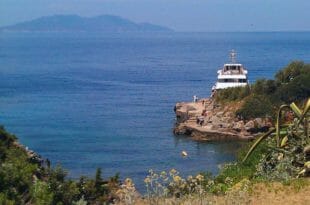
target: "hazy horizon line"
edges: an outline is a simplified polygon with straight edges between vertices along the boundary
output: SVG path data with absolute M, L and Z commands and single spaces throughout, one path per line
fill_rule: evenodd
M 102 16 L 113 16 L 117 17 L 131 21 L 135 23 L 149 23 L 151 24 L 160 26 L 165 27 L 172 30 L 173 31 L 166 31 L 166 32 L 187 33 L 240 33 L 244 32 L 251 33 L 258 32 L 256 33 L 265 32 L 271 32 L 269 33 L 276 32 L 310 32 L 310 28 L 309 30 L 289 30 L 283 29 L 277 30 L 249 30 L 180 30 L 164 25 L 156 23 L 153 23 L 145 21 L 140 21 L 138 22 L 133 20 L 129 18 L 114 14 L 102 14 L 89 16 L 85 15 L 73 14 L 75 13 L 69 14 L 62 14 L 60 13 L 58 14 L 44 15 L 26 20 L 16 21 L 18 22 L 13 23 L 0 25 L 0 29 L 1 28 L 7 27 L 22 23 L 31 21 L 45 17 L 60 16 L 76 16 L 84 18 L 92 18 Z M 5 31 L 8 32 L 14 32 L 12 31 Z M 41 31 L 36 31 L 39 32 Z

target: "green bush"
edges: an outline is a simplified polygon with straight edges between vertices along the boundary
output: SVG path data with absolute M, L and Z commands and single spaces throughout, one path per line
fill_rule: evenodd
M 31 201 L 35 204 L 40 204 L 45 205 L 52 204 L 53 200 L 53 194 L 49 186 L 46 182 L 42 181 L 35 181 L 35 182 L 32 188 L 31 192 L 33 200 Z
M 273 105 L 269 98 L 264 95 L 252 95 L 247 98 L 246 98 L 244 103 L 242 107 L 236 111 L 236 115 L 243 119 L 247 119 L 246 120 L 253 118 L 262 117 L 271 116 L 274 111 L 273 109 Z
M 239 87 L 223 89 L 218 91 L 217 92 L 215 96 L 216 96 L 216 101 L 221 102 L 227 102 L 231 101 L 240 100 L 244 98 L 250 94 L 250 87 L 248 86 L 244 87 Z
M 297 76 L 288 83 L 282 84 L 280 88 L 279 90 L 278 88 L 276 95 L 281 101 L 285 103 L 289 103 L 295 101 L 297 102 L 301 100 L 305 99 L 310 96 L 310 72 Z
M 245 178 L 249 179 L 253 179 L 255 177 L 256 169 L 257 166 L 260 162 L 264 155 L 268 150 L 267 146 L 267 143 L 261 143 L 257 148 L 257 149 L 253 155 L 251 155 L 249 159 L 244 163 L 243 164 L 242 160 L 245 156 L 248 150 L 252 145 L 255 142 L 250 142 L 252 143 L 247 143 L 239 150 L 237 158 L 237 162 L 233 163 L 227 164 L 221 169 L 219 174 L 218 175 L 215 179 L 215 183 L 227 184 L 227 179 L 231 179 L 230 186 L 226 187 L 228 188 L 239 182 L 243 179 Z
M 298 76 L 306 73 L 309 72 L 310 66 L 310 64 L 304 64 L 304 62 L 300 61 L 292 61 L 288 66 L 277 72 L 275 76 L 275 80 L 280 84 L 286 83 L 290 83 L 292 79 L 293 79 Z
M 259 78 L 252 86 L 252 93 L 256 94 L 257 95 L 270 95 L 274 93 L 276 91 L 277 87 L 276 82 L 274 80 L 260 79 Z
M 3 205 L 15 205 L 16 204 L 14 200 L 12 200 L 8 199 L 7 195 L 3 193 L 0 193 L 0 204 Z
M 113 198 L 115 190 L 117 190 L 119 186 L 119 176 L 117 175 L 107 180 L 103 180 L 101 177 L 101 169 L 97 170 L 95 179 L 89 179 L 84 177 L 83 183 L 71 180 L 66 178 L 67 172 L 59 166 L 53 168 L 47 167 L 43 167 L 40 162 L 31 160 L 29 154 L 21 147 L 17 145 L 15 136 L 5 131 L 4 127 L 0 127 L 0 205 L 5 204 L 30 204 L 67 205 L 75 203 L 82 203 L 86 200 L 88 204 L 106 204 Z

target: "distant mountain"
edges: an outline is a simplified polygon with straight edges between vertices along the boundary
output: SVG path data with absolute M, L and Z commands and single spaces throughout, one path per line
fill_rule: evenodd
M 108 15 L 104 15 L 93 17 L 83 17 L 75 15 L 56 15 L 52 16 L 47 16 L 9 26 L 1 27 L 0 30 L 3 31 L 60 31 L 77 31 L 100 32 L 130 32 L 153 31 L 173 31 L 170 29 L 162 26 L 145 23 L 136 23 L 118 16 Z

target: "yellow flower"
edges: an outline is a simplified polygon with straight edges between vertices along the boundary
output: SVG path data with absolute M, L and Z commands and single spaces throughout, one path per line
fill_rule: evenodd
M 174 182 L 178 183 L 179 182 L 183 179 L 179 176 L 177 175 L 173 177 Z
M 183 184 L 179 187 L 182 189 L 184 189 L 185 188 L 185 184 Z
M 133 186 L 134 185 L 132 179 L 128 178 L 126 178 L 125 181 L 125 185 L 128 186 Z
M 152 181 L 151 180 L 149 177 L 146 177 L 144 180 L 145 183 L 148 184 Z
M 171 174 L 169 175 L 174 175 L 178 172 L 174 169 L 171 169 L 169 173 Z
M 196 176 L 196 179 L 199 181 L 203 181 L 204 177 L 203 175 L 199 174 Z

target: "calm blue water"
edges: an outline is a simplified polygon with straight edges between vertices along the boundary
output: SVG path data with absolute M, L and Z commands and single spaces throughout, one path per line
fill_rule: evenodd
M 74 33 L 58 34 L 0 33 L 0 121 L 10 132 L 15 133 L 25 145 L 51 160 L 54 164 L 59 163 L 69 171 L 71 177 L 75 178 L 83 174 L 93 176 L 96 168 L 101 167 L 105 176 L 110 176 L 117 172 L 121 173 L 122 178 L 132 177 L 141 190 L 142 180 L 147 174 L 148 169 L 163 170 L 175 168 L 185 175 L 192 174 L 207 170 L 216 173 L 220 164 L 234 160 L 237 143 L 199 143 L 183 138 L 173 136 L 172 131 L 174 120 L 173 106 L 178 101 L 190 101 L 193 95 L 208 96 L 212 85 L 216 79 L 216 70 L 228 60 L 228 53 L 232 48 L 238 51 L 238 59 L 248 68 L 250 81 L 263 77 L 271 78 L 276 71 L 296 58 L 310 63 L 310 33 L 183 33 L 136 35 L 118 35 Z M 186 150 L 190 156 L 185 159 L 180 157 L 181 150 Z

